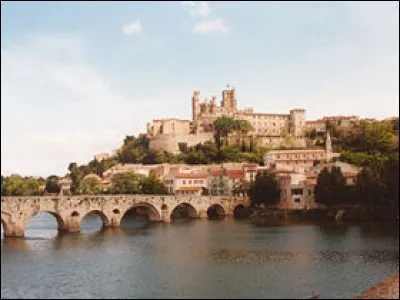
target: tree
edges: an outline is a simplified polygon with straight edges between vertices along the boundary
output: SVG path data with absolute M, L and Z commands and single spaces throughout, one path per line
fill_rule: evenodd
M 257 173 L 255 181 L 251 183 L 250 188 L 250 199 L 252 204 L 276 205 L 280 198 L 280 188 L 275 174 L 268 172 Z
M 123 172 L 125 173 L 120 173 L 113 175 L 111 182 L 112 182 L 112 193 L 117 194 L 139 194 L 141 190 L 140 188 L 141 180 L 142 175 L 135 174 L 134 172 Z
M 229 183 L 228 179 L 222 176 L 218 177 L 214 177 L 210 182 L 210 194 L 214 196 L 226 196 L 230 195 L 230 190 Z
M 373 171 L 371 168 L 365 167 L 360 172 L 357 176 L 356 188 L 355 188 L 357 196 L 359 197 L 360 202 L 365 203 L 378 203 L 384 195 L 384 186 L 380 180 L 378 173 Z
M 391 154 L 387 160 L 383 169 L 381 177 L 382 177 L 382 182 L 385 184 L 386 188 L 385 194 L 387 198 L 393 201 L 398 205 L 399 201 L 399 152 Z
M 321 203 L 328 205 L 336 204 L 345 202 L 348 198 L 346 194 L 346 180 L 342 174 L 341 169 L 338 167 L 333 166 L 330 171 L 325 167 L 319 174 L 317 180 L 317 184 L 315 188 L 315 194 L 316 202 Z
M 22 177 L 17 174 L 13 174 L 8 176 L 3 179 L 2 186 L 2 195 L 7 196 L 32 196 L 41 194 L 40 190 L 40 186 L 44 184 L 43 180 L 31 177 Z
M 363 152 L 354 152 L 347 150 L 345 150 L 341 152 L 340 159 L 342 161 L 362 167 L 368 167 L 372 169 L 377 172 L 380 172 L 383 168 L 385 164 L 388 159 L 388 157 L 383 155 L 379 152 L 376 152 L 372 154 L 367 153 Z
M 138 163 L 142 162 L 144 156 L 148 155 L 149 147 L 149 140 L 143 134 L 136 138 L 133 136 L 126 136 L 124 140 L 123 144 L 119 151 L 117 155 L 119 162 L 124 163 Z
M 146 194 L 157 194 L 159 195 L 163 194 L 167 194 L 168 192 L 167 188 L 156 178 L 154 176 L 151 176 L 147 177 L 142 177 L 140 181 L 140 189 L 141 193 Z
M 250 190 L 251 186 L 250 182 L 244 181 L 246 180 L 241 180 L 240 183 L 236 184 L 233 188 L 233 195 L 238 196 L 247 196 L 250 194 Z
M 47 176 L 45 188 L 46 192 L 51 193 L 57 193 L 57 195 L 60 191 L 60 186 L 58 182 L 59 178 L 59 177 L 55 175 L 52 175 L 48 177 Z
M 234 119 L 230 117 L 225 116 L 219 117 L 213 122 L 213 126 L 215 131 L 215 139 L 217 146 L 219 150 L 222 144 L 222 140 L 221 139 L 225 137 L 225 138 L 238 127 L 238 126 Z
M 240 161 L 240 152 L 236 147 L 230 146 L 222 146 L 220 149 L 219 157 L 221 162 L 236 162 Z
M 100 182 L 97 178 L 93 177 L 88 177 L 79 182 L 79 192 L 82 194 L 93 195 L 100 194 L 103 192 L 103 188 Z
M 72 162 L 71 164 L 70 162 L 68 169 L 70 173 L 69 175 L 71 179 L 71 193 L 73 194 L 77 194 L 78 189 L 80 180 L 84 177 L 84 173 L 82 169 L 83 168 L 78 167 L 77 163 L 76 162 Z

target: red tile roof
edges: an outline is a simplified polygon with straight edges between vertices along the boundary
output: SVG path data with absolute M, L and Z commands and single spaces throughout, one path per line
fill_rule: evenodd
M 227 176 L 230 178 L 238 178 L 243 179 L 244 177 L 244 172 L 240 170 L 227 170 Z
M 210 175 L 213 176 L 223 176 L 224 174 L 224 170 L 222 169 L 214 169 L 210 170 Z
M 179 173 L 174 175 L 175 178 L 183 179 L 190 178 L 188 179 L 196 178 L 194 179 L 200 178 L 202 179 L 207 178 L 207 174 L 203 173 Z

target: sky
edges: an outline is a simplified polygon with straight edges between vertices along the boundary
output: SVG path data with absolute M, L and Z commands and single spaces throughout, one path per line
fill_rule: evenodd
M 146 131 L 146 123 L 161 118 L 191 119 L 191 96 L 195 89 L 201 90 L 201 98 L 215 96 L 220 101 L 222 91 L 228 84 L 236 88 L 239 108 L 253 107 L 255 112 L 276 113 L 287 113 L 294 108 L 305 108 L 308 120 L 334 115 L 354 115 L 378 119 L 399 115 L 399 2 L 391 2 L 207 2 L 203 1 L 167 2 L 13 2 L 1 1 L 1 174 L 6 175 L 13 173 L 36 176 L 65 175 L 70 162 L 87 163 L 96 153 L 105 152 L 109 153 L 121 145 L 126 135 L 136 135 Z

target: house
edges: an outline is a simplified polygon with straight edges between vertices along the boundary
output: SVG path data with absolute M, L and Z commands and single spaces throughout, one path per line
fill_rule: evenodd
M 203 190 L 208 188 L 207 178 L 209 174 L 205 173 L 188 173 L 172 172 L 164 177 L 163 182 L 167 188 L 169 193 L 176 195 L 185 195 L 198 196 L 202 195 Z

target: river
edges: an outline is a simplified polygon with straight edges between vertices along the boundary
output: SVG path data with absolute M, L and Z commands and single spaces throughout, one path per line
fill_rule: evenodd
M 28 226 L 25 238 L 1 238 L 1 298 L 300 298 L 316 293 L 323 298 L 351 298 L 399 270 L 399 232 L 396 226 L 387 227 L 377 226 L 298 226 L 258 227 L 247 221 L 224 220 L 216 221 L 199 220 L 142 226 L 136 221 L 132 222 L 135 228 L 97 230 L 101 224 L 97 217 L 85 218 L 81 233 L 57 234 L 55 221 L 52 216 L 44 214 L 36 217 Z

